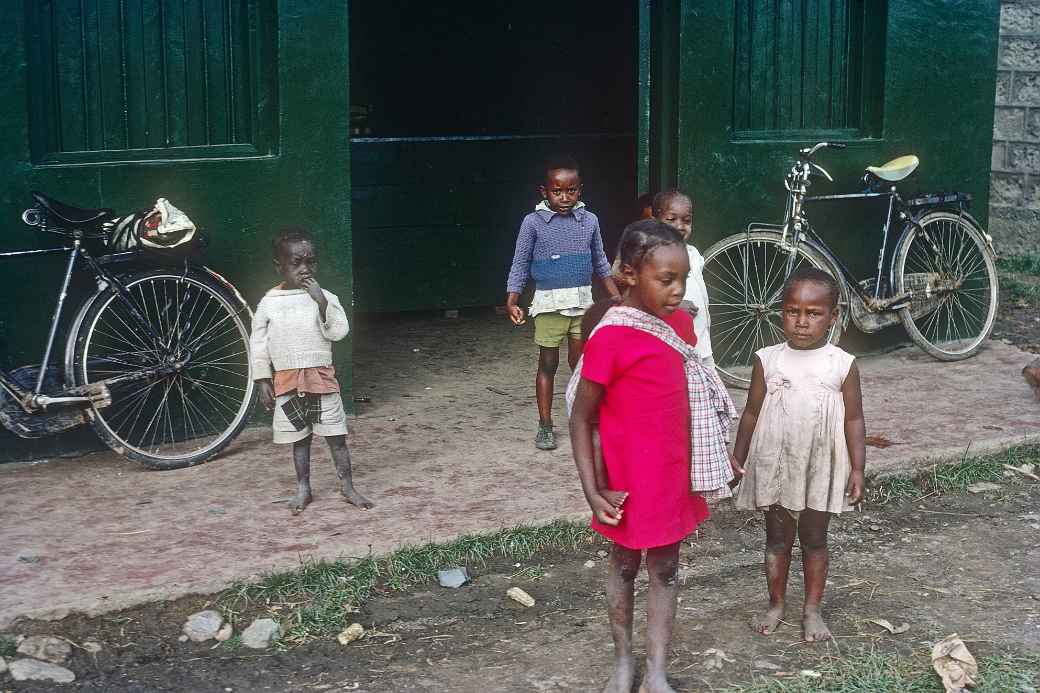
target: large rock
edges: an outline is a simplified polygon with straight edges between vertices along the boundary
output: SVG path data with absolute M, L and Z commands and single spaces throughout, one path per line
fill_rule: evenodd
M 71 645 L 66 641 L 57 637 L 40 635 L 28 637 L 21 642 L 17 648 L 18 653 L 34 659 L 41 660 L 57 664 L 61 664 L 65 662 L 71 653 Z
M 70 683 L 75 681 L 75 674 L 68 669 L 51 663 L 30 659 L 16 659 L 9 664 L 9 670 L 15 681 L 50 681 L 58 683 Z
M 6 672 L 8 668 L 7 664 L 3 658 L 4 657 L 0 657 L 0 674 L 2 674 Z
M 278 622 L 273 619 L 267 618 L 255 619 L 241 634 L 241 641 L 242 645 L 254 649 L 265 649 L 278 640 L 281 634 L 281 630 Z
M 182 631 L 192 642 L 204 642 L 215 638 L 223 624 L 223 617 L 218 611 L 207 610 L 192 614 L 182 627 Z

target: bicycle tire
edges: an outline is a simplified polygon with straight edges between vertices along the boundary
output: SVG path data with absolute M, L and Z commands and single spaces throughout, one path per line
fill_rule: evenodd
M 718 241 L 706 251 L 703 272 L 709 298 L 712 348 L 717 371 L 725 383 L 746 390 L 750 385 L 750 375 L 756 350 L 784 341 L 780 316 L 781 291 L 786 278 L 788 251 L 780 249 L 780 234 L 769 231 L 754 231 L 732 235 Z M 848 287 L 833 264 L 825 255 L 803 242 L 799 247 L 794 270 L 806 263 L 834 275 L 839 287 L 840 316 L 827 337 L 835 345 L 839 341 L 847 319 L 849 298 Z M 744 300 L 746 287 L 748 300 Z
M 71 380 L 81 385 L 153 367 L 168 359 L 187 358 L 185 367 L 173 374 L 129 385 L 111 387 L 112 405 L 87 410 L 89 421 L 100 438 L 117 453 L 154 469 L 167 470 L 194 466 L 214 457 L 236 438 L 247 422 L 256 397 L 249 356 L 248 307 L 207 274 L 193 269 L 185 274 L 175 270 L 155 269 L 120 277 L 138 310 L 167 346 L 161 349 L 130 327 L 135 324 L 125 303 L 110 291 L 97 296 L 78 323 L 74 344 Z
M 898 295 L 924 284 L 925 290 L 918 288 L 910 304 L 899 311 L 902 322 L 911 339 L 924 351 L 938 360 L 953 361 L 967 358 L 978 352 L 993 329 L 999 300 L 999 289 L 995 258 L 984 232 L 965 217 L 954 212 L 938 211 L 926 215 L 904 235 L 896 252 L 894 262 L 895 287 Z M 932 241 L 928 241 L 922 233 L 922 229 Z

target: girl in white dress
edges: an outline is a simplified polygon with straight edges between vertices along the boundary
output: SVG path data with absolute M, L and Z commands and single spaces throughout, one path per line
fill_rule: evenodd
M 828 342 L 827 336 L 838 315 L 838 287 L 830 274 L 814 268 L 796 270 L 785 286 L 782 313 L 786 342 L 757 351 L 747 405 L 740 421 L 734 452 L 736 474 L 743 475 L 736 497 L 737 508 L 765 511 L 766 523 L 765 562 L 770 602 L 767 610 L 753 620 L 752 627 L 764 636 L 773 633 L 783 618 L 791 553 L 796 533 L 802 549 L 805 589 L 802 628 L 805 641 L 827 640 L 832 637 L 819 612 L 828 570 L 827 530 L 830 517 L 860 502 L 864 494 L 865 434 L 859 373 L 853 356 Z

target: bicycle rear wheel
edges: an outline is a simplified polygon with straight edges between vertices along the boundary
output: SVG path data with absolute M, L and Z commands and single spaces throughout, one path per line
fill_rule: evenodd
M 982 232 L 958 214 L 947 212 L 934 212 L 922 217 L 919 227 L 913 227 L 902 240 L 895 256 L 896 293 L 913 292 L 913 297 L 909 305 L 900 310 L 900 316 L 909 335 L 917 345 L 936 359 L 950 361 L 967 358 L 978 352 L 994 325 L 999 298 L 999 288 L 994 256 Z
M 728 384 L 745 389 L 749 387 L 755 351 L 784 341 L 781 312 L 782 290 L 786 280 L 789 251 L 780 247 L 780 235 L 766 230 L 732 235 L 719 241 L 706 251 L 703 273 L 709 296 L 712 350 L 720 377 Z M 848 289 L 840 274 L 824 256 L 811 247 L 799 244 L 794 269 L 807 265 L 826 271 L 837 278 L 841 315 L 829 334 L 830 343 L 838 343 L 846 320 L 848 301 Z
M 174 469 L 198 464 L 218 454 L 244 427 L 256 394 L 250 371 L 248 310 L 203 273 L 191 271 L 185 276 L 176 271 L 152 270 L 123 279 L 134 306 L 155 333 L 157 340 L 141 332 L 129 306 L 119 297 L 110 293 L 97 298 L 80 323 L 75 339 L 74 377 L 79 385 L 142 373 L 150 369 L 165 368 L 166 372 L 149 378 L 111 387 L 112 405 L 88 411 L 93 428 L 107 445 L 126 457 L 157 469 Z

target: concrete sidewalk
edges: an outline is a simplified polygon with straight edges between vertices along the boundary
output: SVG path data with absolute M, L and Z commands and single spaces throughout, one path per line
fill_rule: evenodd
M 571 459 L 563 415 L 558 415 L 559 449 L 550 453 L 535 451 L 532 442 L 536 419 L 533 397 L 534 346 L 527 328 L 513 329 L 501 315 L 450 320 L 412 318 L 358 325 L 354 393 L 372 398 L 351 422 L 356 483 L 378 505 L 368 513 L 355 510 L 337 496 L 335 475 L 324 443 L 315 442 L 313 470 L 315 503 L 298 517 L 291 517 L 284 502 L 295 486 L 287 448 L 270 445 L 268 430 L 250 429 L 219 459 L 194 469 L 153 473 L 109 453 L 31 465 L 0 465 L 0 628 L 19 615 L 54 617 L 70 610 L 99 612 L 195 592 L 210 592 L 265 571 L 291 568 L 310 558 L 357 557 L 394 548 L 522 523 L 537 523 L 586 511 Z M 1000 343 L 991 343 L 977 358 L 942 364 L 913 348 L 861 360 L 868 433 L 895 443 L 886 449 L 868 448 L 869 474 L 908 470 L 932 459 L 981 452 L 1040 436 L 1040 409 L 1019 372 L 1034 356 Z M 564 366 L 558 379 L 559 393 L 568 374 Z M 744 393 L 733 393 L 740 409 Z

